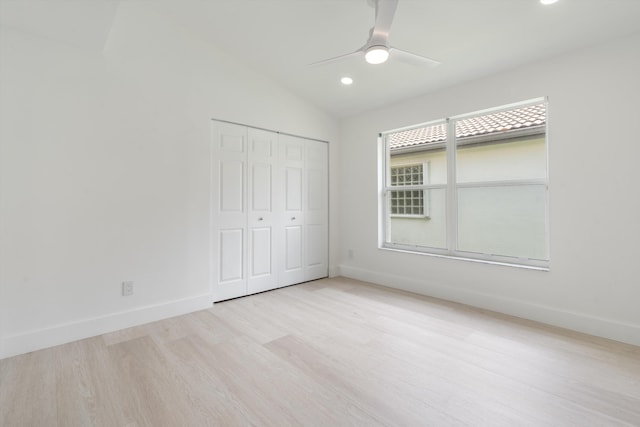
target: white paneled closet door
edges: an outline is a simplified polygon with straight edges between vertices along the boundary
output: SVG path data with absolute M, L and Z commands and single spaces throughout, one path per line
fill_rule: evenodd
M 247 253 L 247 200 L 246 196 L 247 160 L 247 127 L 224 123 L 215 123 L 213 128 L 212 157 L 212 249 L 214 268 L 214 280 L 213 293 L 214 301 L 218 301 L 247 295 L 246 265 Z
M 278 159 L 278 137 L 276 133 L 257 129 L 248 128 L 248 202 L 249 206 L 248 219 L 248 294 L 265 291 L 278 287 L 276 243 L 278 234 L 276 230 L 279 218 L 274 215 L 274 210 L 280 210 L 281 201 L 274 194 L 274 188 L 279 188 Z
M 305 276 L 303 254 L 304 219 L 303 215 L 304 209 L 303 193 L 304 185 L 304 165 L 305 161 L 304 150 L 304 140 L 293 136 L 281 135 L 279 143 L 280 173 L 282 179 L 281 192 L 283 199 L 283 208 L 279 215 L 281 220 L 282 227 L 280 231 L 281 243 L 279 251 L 280 256 L 279 263 L 279 279 L 281 286 L 285 286 L 305 281 Z
M 303 193 L 304 207 L 304 259 L 305 281 L 328 277 L 328 147 L 326 143 L 310 140 L 306 140 L 305 145 L 305 168 L 304 183 L 305 189 Z
M 280 259 L 279 280 L 282 286 L 299 283 L 328 276 L 328 145 L 322 142 L 284 135 L 280 136 L 280 163 L 282 179 L 282 193 L 284 197 L 284 210 L 280 216 L 282 220 L 281 248 L 279 252 L 284 256 Z
M 213 121 L 212 160 L 212 244 L 213 300 L 220 301 L 328 276 L 328 177 L 327 173 L 328 145 L 325 143 L 224 122 Z

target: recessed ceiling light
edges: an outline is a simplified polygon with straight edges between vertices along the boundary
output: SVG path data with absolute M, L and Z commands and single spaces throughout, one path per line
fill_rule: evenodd
M 365 57 L 366 62 L 370 64 L 380 64 L 386 62 L 389 56 L 389 52 L 386 46 L 371 46 L 366 50 Z
M 341 78 L 341 83 L 344 85 L 351 85 L 353 83 L 353 79 L 345 76 Z
M 544 5 L 549 5 L 557 2 L 559 0 L 540 0 L 540 4 L 541 3 Z

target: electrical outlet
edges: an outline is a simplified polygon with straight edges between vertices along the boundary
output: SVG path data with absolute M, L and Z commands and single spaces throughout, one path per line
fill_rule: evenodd
M 122 283 L 122 295 L 125 296 L 129 296 L 133 295 L 134 286 L 134 282 L 132 281 L 125 281 L 123 282 Z

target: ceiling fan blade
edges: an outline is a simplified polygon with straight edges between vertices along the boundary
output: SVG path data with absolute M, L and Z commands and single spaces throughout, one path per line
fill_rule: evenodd
M 357 50 L 357 51 L 346 54 L 341 55 L 331 58 L 323 60 L 309 64 L 309 66 L 317 66 L 324 65 L 349 59 L 349 58 L 357 56 L 363 54 L 362 50 Z
M 391 58 L 409 64 L 419 66 L 426 66 L 431 68 L 438 66 L 440 62 L 431 58 L 426 57 L 422 56 L 406 51 L 393 47 L 391 47 L 389 51 Z
M 394 18 L 398 3 L 398 0 L 376 0 L 376 9 L 375 24 L 372 30 L 370 40 L 371 44 L 383 45 L 387 45 L 389 35 L 392 23 Z

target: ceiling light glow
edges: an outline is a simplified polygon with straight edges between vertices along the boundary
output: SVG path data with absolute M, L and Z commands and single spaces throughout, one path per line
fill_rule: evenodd
M 544 5 L 548 5 L 556 3 L 559 0 L 540 0 L 540 3 Z
M 345 76 L 341 78 L 341 83 L 344 85 L 351 85 L 353 83 L 353 79 Z
M 389 56 L 389 50 L 384 46 L 373 46 L 368 48 L 365 54 L 365 59 L 367 63 L 372 64 L 380 64 L 386 62 Z

